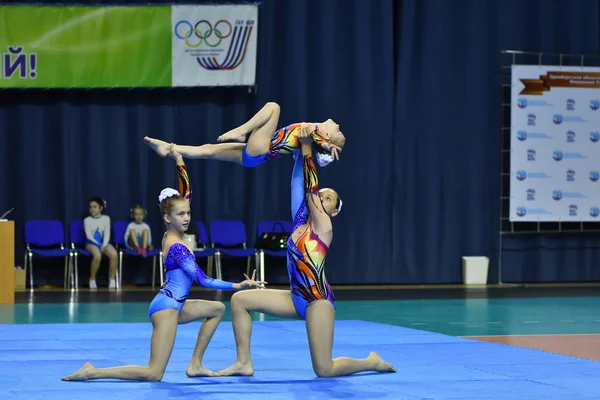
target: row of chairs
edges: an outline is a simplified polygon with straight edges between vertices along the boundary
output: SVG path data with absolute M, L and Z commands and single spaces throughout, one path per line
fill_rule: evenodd
M 56 220 L 32 220 L 25 223 L 25 264 L 29 271 L 30 289 L 34 289 L 33 257 L 52 258 L 64 257 L 65 261 L 64 276 L 64 287 L 78 289 L 79 285 L 78 268 L 78 258 L 82 256 L 91 257 L 91 253 L 85 249 L 86 241 L 83 220 L 75 220 L 70 223 L 69 230 L 69 241 L 67 241 L 63 224 Z M 241 221 L 226 221 L 214 221 L 210 223 L 210 239 L 205 225 L 201 222 L 196 222 L 198 234 L 197 247 L 194 251 L 194 255 L 198 258 L 208 258 L 207 275 L 212 276 L 212 264 L 214 259 L 217 280 L 222 278 L 221 258 L 222 254 L 232 257 L 243 257 L 248 259 L 248 272 L 250 268 L 250 259 L 254 256 L 258 274 L 258 279 L 264 280 L 264 255 L 279 257 L 286 257 L 286 250 L 275 251 L 264 249 L 248 248 L 245 224 Z M 132 221 L 114 221 L 113 226 L 113 233 L 112 238 L 118 253 L 117 282 L 117 288 L 122 289 L 122 282 L 123 256 L 129 256 L 139 257 L 136 251 L 130 250 L 125 242 L 124 236 L 127 226 Z M 164 257 L 160 247 L 146 254 L 153 259 L 152 280 L 152 287 L 155 287 L 157 261 L 159 265 L 159 276 L 161 286 L 164 281 Z M 259 236 L 266 232 L 272 232 L 274 225 L 291 234 L 293 228 L 293 223 L 288 221 L 261 221 L 256 228 Z

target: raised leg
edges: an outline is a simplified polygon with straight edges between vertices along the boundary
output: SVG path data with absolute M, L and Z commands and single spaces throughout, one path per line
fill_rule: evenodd
M 152 315 L 153 332 L 152 334 L 150 360 L 147 367 L 141 366 L 124 366 L 108 368 L 96 368 L 89 362 L 73 374 L 63 377 L 62 381 L 79 381 L 97 379 L 112 379 L 129 380 L 152 381 L 161 381 L 163 376 L 174 345 L 177 327 L 178 311 L 173 309 L 167 309 L 156 313 Z
M 192 159 L 210 159 L 231 162 L 242 163 L 242 154 L 245 144 L 241 143 L 206 144 L 198 146 L 171 144 L 155 138 L 145 137 L 144 142 L 153 149 L 163 158 L 173 152 L 179 153 L 182 157 Z
M 257 113 L 248 121 L 242 125 L 218 137 L 217 141 L 221 142 L 226 141 L 232 141 L 245 142 L 246 134 L 251 133 L 248 143 L 248 153 L 253 156 L 264 154 L 268 149 L 272 136 L 276 129 L 280 113 L 280 108 L 278 104 L 273 102 L 269 102 Z M 260 147 L 264 151 L 257 151 Z
M 345 357 L 332 359 L 332 351 L 334 330 L 335 310 L 332 304 L 326 300 L 321 300 L 311 303 L 307 309 L 306 316 L 306 325 L 314 373 L 319 377 L 325 377 L 344 376 L 366 371 L 387 372 L 395 372 L 396 370 L 393 366 L 385 361 L 376 352 L 371 352 L 367 358 L 363 359 L 356 359 Z
M 244 142 L 248 133 L 251 133 L 247 145 L 246 151 L 251 156 L 257 156 L 265 154 L 268 150 L 273 136 L 277 128 L 280 114 L 280 108 L 278 104 L 269 102 L 256 114 L 248 121 L 242 125 L 218 137 L 219 142 L 231 141 Z M 242 153 L 245 146 L 243 143 L 234 143 L 208 144 L 197 146 L 171 144 L 154 138 L 145 137 L 144 142 L 162 157 L 164 157 L 173 151 L 179 153 L 185 158 L 198 159 L 213 159 L 222 161 L 235 162 L 242 165 Z
M 242 154 L 245 144 L 241 143 L 222 143 L 220 144 L 207 144 L 199 146 L 178 145 L 176 144 L 173 145 L 173 150 L 181 154 L 183 157 L 193 159 L 207 159 L 239 163 L 237 164 L 242 164 Z
M 219 375 L 227 376 L 232 375 L 252 376 L 254 372 L 250 355 L 250 342 L 252 330 L 252 319 L 248 311 L 254 311 L 263 313 L 274 316 L 285 318 L 298 318 L 298 315 L 294 307 L 289 290 L 278 290 L 269 289 L 265 290 L 250 290 L 235 293 L 232 297 L 231 302 L 232 321 L 236 343 L 237 353 L 237 358 L 236 363 L 224 370 L 219 371 Z

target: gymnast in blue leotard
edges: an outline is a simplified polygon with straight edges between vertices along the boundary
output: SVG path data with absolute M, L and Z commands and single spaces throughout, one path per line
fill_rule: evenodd
M 76 372 L 61 379 L 68 381 L 74 381 L 111 378 L 125 380 L 160 381 L 163 376 L 173 348 L 178 324 L 184 324 L 204 318 L 190 363 L 186 371 L 187 376 L 214 376 L 215 373 L 203 367 L 202 360 L 205 351 L 225 311 L 225 305 L 219 301 L 196 300 L 186 300 L 193 281 L 205 287 L 220 290 L 236 290 L 263 287 L 265 282 L 255 282 L 254 276 L 240 283 L 234 283 L 208 278 L 197 265 L 192 251 L 183 240 L 183 235 L 189 226 L 191 215 L 190 208 L 191 186 L 182 157 L 177 153 L 171 153 L 176 162 L 179 174 L 179 191 L 169 188 L 163 190 L 159 197 L 161 212 L 168 231 L 164 234 L 162 250 L 165 255 L 166 279 L 162 287 L 150 305 L 149 312 L 153 327 L 150 360 L 147 366 L 124 366 L 109 368 L 95 368 L 91 363 L 87 363 Z
M 168 231 L 164 240 L 173 243 L 169 245 L 165 259 L 166 276 L 164 284 L 150 305 L 149 310 L 150 317 L 157 312 L 168 309 L 174 309 L 180 312 L 184 305 L 193 282 L 205 287 L 220 290 L 234 290 L 233 283 L 208 278 L 196 263 L 193 249 L 188 248 L 177 234 L 170 240 Z M 178 227 L 183 228 L 182 232 L 186 231 L 190 222 L 189 207 L 191 203 L 191 186 L 185 166 L 182 159 L 177 165 L 179 180 L 179 191 L 169 188 L 164 189 L 159 196 L 161 214 L 166 216 L 169 220 L 168 225 L 178 232 Z M 187 210 L 175 209 L 179 205 L 186 206 L 187 202 Z

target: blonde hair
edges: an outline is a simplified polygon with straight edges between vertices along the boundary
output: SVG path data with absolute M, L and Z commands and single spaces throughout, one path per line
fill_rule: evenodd
M 341 132 L 337 132 L 339 133 L 332 135 L 330 139 L 330 143 L 334 145 L 340 147 L 342 150 L 345 144 L 345 137 Z

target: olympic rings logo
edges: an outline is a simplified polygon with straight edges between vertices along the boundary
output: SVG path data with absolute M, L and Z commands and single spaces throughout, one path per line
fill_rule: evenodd
M 177 37 L 178 38 L 185 41 L 188 46 L 192 48 L 197 48 L 204 42 L 209 47 L 213 48 L 219 46 L 223 40 L 229 37 L 233 31 L 231 24 L 225 20 L 220 20 L 213 26 L 208 20 L 200 20 L 193 26 L 188 20 L 180 20 L 175 26 L 174 32 Z M 213 31 L 217 39 L 214 43 L 210 43 L 208 39 L 212 37 Z M 224 29 L 228 29 L 226 34 L 222 33 Z

